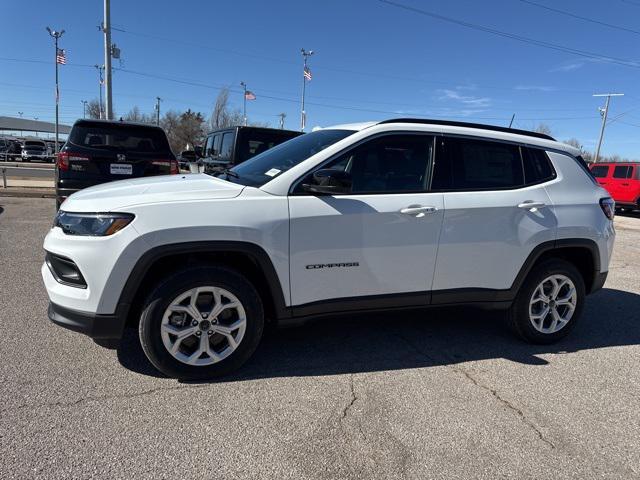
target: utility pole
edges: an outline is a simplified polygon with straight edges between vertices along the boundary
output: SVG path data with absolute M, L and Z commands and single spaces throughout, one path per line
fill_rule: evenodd
M 17 112 L 20 118 L 22 118 L 23 114 L 23 113 L 24 112 L 20 111 L 18 112 Z M 22 138 L 23 134 L 23 130 L 20 130 L 20 135 Z
M 104 66 L 105 70 L 105 85 L 106 107 L 106 119 L 111 121 L 113 116 L 112 103 L 112 80 L 111 57 L 112 53 L 111 36 L 110 4 L 110 0 L 104 0 L 104 21 L 103 25 L 104 41 L 104 50 L 105 62 Z
M 59 128 L 59 87 L 58 64 L 60 63 L 59 56 L 58 41 L 65 31 L 64 29 L 59 31 L 52 30 L 47 25 L 46 30 L 54 40 L 55 50 L 54 58 L 55 70 L 55 146 L 54 153 L 58 154 L 59 148 L 58 149 Z M 64 52 L 62 52 L 63 56 Z M 64 61 L 63 57 L 62 61 Z
M 611 96 L 624 96 L 624 94 L 618 93 L 609 93 L 605 94 L 594 94 L 593 97 L 606 97 L 605 107 L 598 108 L 602 117 L 602 122 L 600 134 L 598 143 L 594 159 L 594 163 L 598 162 L 606 124 Z
M 247 87 L 245 82 L 241 80 L 240 84 L 243 88 L 243 126 L 247 126 L 246 106 L 247 94 Z
M 83 119 L 86 118 L 86 113 L 87 103 L 89 103 L 85 100 L 82 100 L 81 102 L 83 105 Z
M 304 59 L 303 78 L 302 98 L 301 107 L 301 131 L 304 132 L 306 124 L 305 98 L 306 82 L 311 79 L 311 73 L 307 66 L 308 58 L 315 53 L 311 50 L 307 51 L 302 47 L 301 52 Z
M 104 83 L 103 73 L 104 71 L 104 65 L 99 65 L 97 64 L 93 66 L 98 70 L 99 76 L 99 118 L 103 120 L 103 107 L 102 90 L 102 86 Z
M 159 97 L 160 96 L 156 97 L 156 108 L 155 106 L 156 114 L 156 125 L 159 126 L 160 124 L 160 102 L 163 100 Z
M 280 117 L 279 126 L 280 129 L 284 129 L 284 125 L 286 114 L 287 113 L 280 113 L 278 116 Z

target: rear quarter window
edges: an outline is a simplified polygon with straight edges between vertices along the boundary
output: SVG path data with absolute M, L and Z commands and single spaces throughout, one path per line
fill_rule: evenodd
M 556 177 L 555 171 L 548 156 L 544 150 L 532 148 L 523 148 L 523 162 L 525 182 L 526 185 L 530 185 L 548 181 Z
M 613 178 L 617 178 L 622 179 L 630 178 L 631 174 L 632 167 L 627 165 L 623 166 L 615 166 L 613 174 Z

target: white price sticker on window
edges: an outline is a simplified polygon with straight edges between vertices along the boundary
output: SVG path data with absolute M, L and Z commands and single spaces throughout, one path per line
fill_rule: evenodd
M 270 177 L 273 177 L 277 175 L 281 172 L 281 170 L 274 168 L 273 168 L 269 170 L 264 174 Z

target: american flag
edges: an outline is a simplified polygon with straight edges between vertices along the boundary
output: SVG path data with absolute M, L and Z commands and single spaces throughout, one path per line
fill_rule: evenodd
M 244 95 L 246 100 L 256 100 L 256 95 L 252 92 L 247 90 Z
M 306 80 L 311 81 L 312 77 L 312 75 L 310 70 L 308 67 L 304 67 L 303 75 Z
M 66 57 L 65 50 L 63 49 L 58 48 L 57 50 L 56 57 L 56 63 L 59 64 L 65 65 L 66 63 Z

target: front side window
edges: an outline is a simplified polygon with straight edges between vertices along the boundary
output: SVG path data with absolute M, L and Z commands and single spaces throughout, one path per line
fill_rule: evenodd
M 630 177 L 631 170 L 631 166 L 615 166 L 613 174 L 613 178 L 616 178 L 625 179 Z
M 428 172 L 432 154 L 433 144 L 433 137 L 425 135 L 386 135 L 366 142 L 341 155 L 321 168 L 339 170 L 348 173 L 352 182 L 351 194 L 382 193 L 424 192 L 427 188 Z M 312 173 L 301 183 L 314 184 Z
M 521 156 L 519 147 L 514 145 L 490 141 L 463 138 L 445 137 L 438 139 L 432 184 L 432 190 L 440 191 L 491 190 L 517 188 L 524 185 L 524 179 Z
M 204 155 L 205 157 L 209 157 L 213 155 L 212 151 L 213 145 L 213 136 L 208 136 L 206 142 L 204 150 Z
M 590 170 L 594 177 L 599 178 L 603 178 L 607 177 L 609 169 L 609 166 L 605 165 L 595 165 L 597 166 L 592 166 Z

